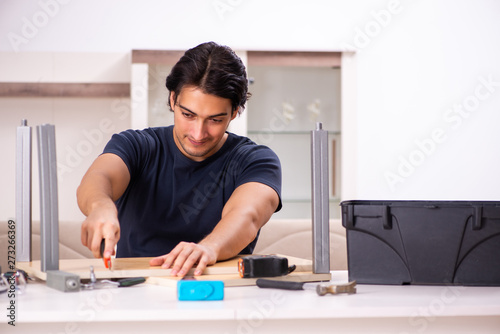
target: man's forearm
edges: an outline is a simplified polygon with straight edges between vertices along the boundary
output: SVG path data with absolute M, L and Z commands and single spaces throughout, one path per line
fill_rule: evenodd
M 83 214 L 87 216 L 98 206 L 107 206 L 112 207 L 116 210 L 112 197 L 112 188 L 109 180 L 105 177 L 96 173 L 88 173 L 84 178 L 77 190 L 77 199 L 78 205 Z
M 216 252 L 218 261 L 231 258 L 237 255 L 249 244 L 255 239 L 260 228 L 265 222 L 258 222 L 255 218 L 250 216 L 244 217 L 235 213 L 226 215 L 219 223 L 210 234 L 201 241 L 200 244 L 210 247 Z
M 96 206 L 107 206 L 115 208 L 114 203 L 124 192 L 130 180 L 130 175 L 127 167 L 120 157 L 106 152 L 97 158 L 84 176 L 77 190 L 77 201 L 80 209 L 87 217 Z
M 223 210 L 221 220 L 210 234 L 199 243 L 209 246 L 217 252 L 217 260 L 223 260 L 228 259 L 237 255 L 249 244 L 256 238 L 259 230 L 271 217 L 279 203 L 279 199 L 275 191 L 268 186 L 258 183 L 253 182 L 244 184 L 237 188 Z

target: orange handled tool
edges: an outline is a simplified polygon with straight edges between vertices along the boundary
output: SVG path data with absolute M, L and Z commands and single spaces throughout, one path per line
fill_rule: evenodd
M 111 258 L 108 257 L 106 258 L 105 259 L 103 253 L 104 255 L 105 243 L 105 239 L 102 239 L 100 246 L 100 254 L 103 259 L 105 267 L 111 270 Z

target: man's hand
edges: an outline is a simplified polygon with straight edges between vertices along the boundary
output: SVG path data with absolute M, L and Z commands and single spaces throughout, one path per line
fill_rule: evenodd
M 123 194 L 130 181 L 130 175 L 127 167 L 121 158 L 114 154 L 106 153 L 98 157 L 91 166 L 84 176 L 80 185 L 77 190 L 78 205 L 82 212 L 87 218 L 83 223 L 81 229 L 81 238 L 82 244 L 90 249 L 96 258 L 101 257 L 100 252 L 100 246 L 102 239 L 105 239 L 105 248 L 103 254 L 103 258 L 108 258 L 114 254 L 114 249 L 120 237 L 120 228 L 118 220 L 118 215 L 116 206 L 114 202 Z
M 194 275 L 196 276 L 201 275 L 207 266 L 210 265 L 215 264 L 217 260 L 217 255 L 213 248 L 207 245 L 185 242 L 181 242 L 168 254 L 151 259 L 149 264 L 152 266 L 162 266 L 162 268 L 167 269 L 171 268 L 171 276 L 184 277 L 192 267 L 196 265 Z
M 84 222 L 82 223 L 81 234 L 81 238 L 82 244 L 90 249 L 96 258 L 101 258 L 100 250 L 100 246 L 102 239 L 105 239 L 105 246 L 102 258 L 109 258 L 115 253 L 114 249 L 120 237 L 120 229 L 116 213 L 116 208 L 112 207 L 101 207 L 94 209 Z

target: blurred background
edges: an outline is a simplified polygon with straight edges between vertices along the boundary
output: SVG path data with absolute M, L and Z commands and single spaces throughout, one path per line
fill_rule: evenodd
M 1 165 L 0 222 L 15 218 L 15 157 L 16 129 L 24 118 L 33 129 L 33 220 L 39 220 L 39 189 L 35 126 L 46 123 L 56 125 L 59 204 L 59 219 L 79 223 L 84 219 L 76 204 L 76 189 L 85 171 L 100 153 L 112 134 L 130 128 L 170 125 L 173 120 L 166 104 L 167 93 L 164 83 L 171 67 L 185 50 L 207 41 L 228 45 L 246 62 L 252 95 L 244 112 L 229 129 L 272 148 L 279 154 L 283 167 L 283 210 L 275 216 L 282 218 L 309 218 L 311 214 L 310 133 L 320 121 L 329 134 L 330 217 L 339 218 L 339 201 L 358 199 L 398 199 L 499 200 L 500 136 L 500 2 L 493 0 L 464 1 L 442 0 L 301 0 L 203 0 L 181 1 L 149 0 L 24 0 L 1 0 L 0 5 L 0 119 Z

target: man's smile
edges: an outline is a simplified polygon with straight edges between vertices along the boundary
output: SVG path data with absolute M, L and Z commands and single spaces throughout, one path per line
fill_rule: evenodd
M 205 143 L 209 141 L 208 140 L 198 141 L 195 140 L 188 137 L 187 136 L 188 141 L 194 146 L 201 146 L 205 144 Z

